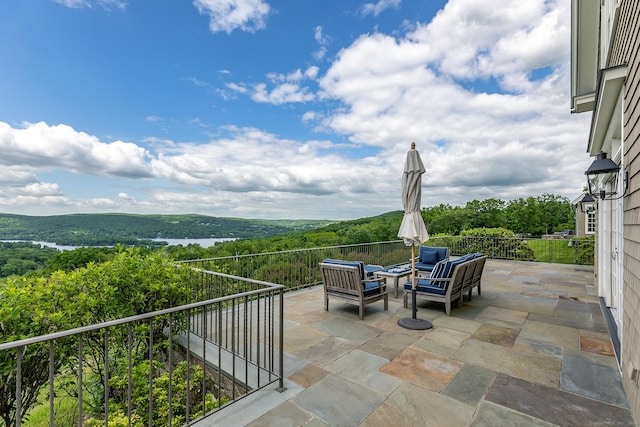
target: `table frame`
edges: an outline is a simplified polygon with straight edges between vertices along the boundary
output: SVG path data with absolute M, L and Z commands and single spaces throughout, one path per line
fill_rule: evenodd
M 396 272 L 391 272 L 387 269 L 374 272 L 374 278 L 380 278 L 391 279 L 392 284 L 395 288 L 395 298 L 399 297 L 398 296 L 399 279 L 412 275 L 410 266 L 406 271 Z M 397 268 L 403 266 L 398 266 L 396 267 L 389 267 L 392 268 Z M 389 287 L 388 279 L 386 283 Z

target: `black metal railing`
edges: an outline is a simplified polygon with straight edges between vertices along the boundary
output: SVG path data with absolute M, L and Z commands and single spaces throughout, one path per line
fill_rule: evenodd
M 326 258 L 362 261 L 366 264 L 390 266 L 409 262 L 411 255 L 410 247 L 405 246 L 402 240 L 384 242 L 293 250 L 183 261 L 186 264 L 215 271 L 222 271 L 240 276 L 279 283 L 291 289 L 313 286 L 322 282 L 317 264 Z M 491 258 L 526 261 L 593 265 L 594 255 L 594 241 L 590 239 L 556 239 L 552 240 L 515 238 L 452 236 L 433 236 L 423 245 L 449 247 L 451 255 L 456 256 L 474 252 L 481 252 Z
M 182 306 L 26 339 L 0 344 L 0 353 L 4 353 L 3 361 L 13 361 L 13 365 L 1 368 L 14 370 L 14 422 L 17 427 L 29 416 L 25 402 L 35 393 L 45 396 L 41 405 L 49 407 L 49 425 L 107 425 L 117 419 L 125 425 L 187 425 L 246 395 L 278 381 L 278 388 L 283 391 L 283 286 L 236 276 L 200 270 L 209 299 Z M 50 377 L 45 391 L 30 389 L 32 376 L 36 373 Z M 64 400 L 65 422 L 56 420 Z

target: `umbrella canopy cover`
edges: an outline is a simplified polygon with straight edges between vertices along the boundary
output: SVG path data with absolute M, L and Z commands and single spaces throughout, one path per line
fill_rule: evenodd
M 398 233 L 398 237 L 402 238 L 407 246 L 419 245 L 428 240 L 429 237 L 422 217 L 420 212 L 421 200 L 421 176 L 425 173 L 425 169 L 419 153 L 415 148 L 415 144 L 412 142 L 412 148 L 408 151 L 403 174 L 402 183 L 402 200 L 404 211 L 404 216 Z

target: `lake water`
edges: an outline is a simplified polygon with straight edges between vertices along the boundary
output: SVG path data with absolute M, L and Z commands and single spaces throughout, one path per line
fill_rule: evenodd
M 181 245 L 186 246 L 190 244 L 197 244 L 204 248 L 208 247 L 213 246 L 217 243 L 236 240 L 237 239 L 231 238 L 211 238 L 189 239 L 179 239 L 157 238 L 152 239 L 148 239 L 157 242 L 166 241 L 170 246 Z
M 233 238 L 211 238 L 189 239 L 181 239 L 156 238 L 148 240 L 159 242 L 167 242 L 169 246 L 181 245 L 186 246 L 190 244 L 197 244 L 204 248 L 216 245 L 216 243 L 237 240 Z M 73 250 L 82 246 L 60 245 L 56 244 L 56 243 L 40 241 L 33 241 L 30 243 L 38 244 L 42 246 L 55 248 L 62 251 L 69 250 Z M 19 242 L 26 242 L 21 240 L 0 240 L 0 242 L 8 242 L 12 243 Z

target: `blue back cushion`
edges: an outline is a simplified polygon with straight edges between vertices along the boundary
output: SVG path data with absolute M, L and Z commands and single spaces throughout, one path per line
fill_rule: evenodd
M 439 261 L 434 267 L 430 275 L 432 277 L 441 277 L 447 262 L 446 260 L 442 260 L 444 261 Z
M 419 256 L 419 262 L 432 265 L 447 258 L 446 257 L 448 248 L 444 247 L 437 247 L 421 246 Z
M 365 277 L 364 262 L 360 261 L 350 261 L 331 259 L 326 259 L 322 262 L 326 263 L 335 264 L 354 266 L 358 266 L 359 272 L 360 280 L 364 280 Z
M 429 264 L 434 264 L 439 261 L 437 251 L 434 250 L 434 248 L 421 246 L 420 249 L 419 262 Z
M 442 279 L 450 279 L 453 275 L 454 270 L 457 265 L 461 264 L 465 260 L 457 259 L 455 260 L 444 260 L 438 263 L 431 274 L 429 281 L 431 286 L 436 287 L 440 289 L 446 289 L 449 282 L 436 280 L 439 278 Z M 438 274 L 433 274 L 439 266 Z

